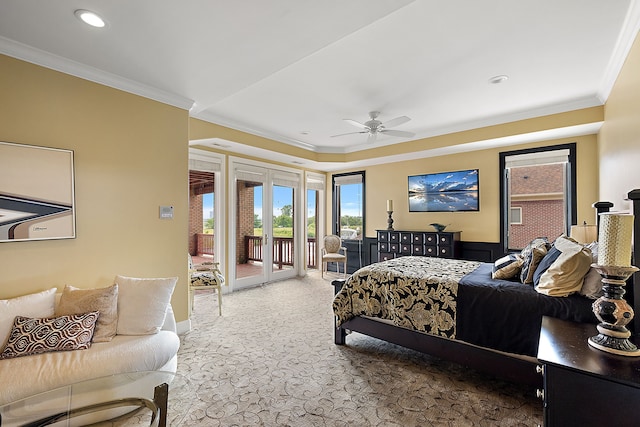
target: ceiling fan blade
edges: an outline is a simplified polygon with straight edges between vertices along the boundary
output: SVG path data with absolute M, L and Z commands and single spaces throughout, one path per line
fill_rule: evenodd
M 400 116 L 384 123 L 382 124 L 387 128 L 389 128 L 398 126 L 407 122 L 411 120 L 409 117 L 405 116 Z
M 349 123 L 353 125 L 354 126 L 364 129 L 369 129 L 367 125 L 364 124 L 351 119 L 343 119 L 344 121 Z
M 415 133 L 404 131 L 394 130 L 385 129 L 378 131 L 392 136 L 405 137 L 411 137 L 415 136 Z
M 358 134 L 368 133 L 368 131 L 364 130 L 366 131 L 359 131 L 346 133 L 334 135 L 330 136 L 332 137 L 338 137 L 347 135 Z
M 377 136 L 377 133 L 369 133 L 368 137 L 367 138 L 367 143 L 372 143 L 376 140 Z

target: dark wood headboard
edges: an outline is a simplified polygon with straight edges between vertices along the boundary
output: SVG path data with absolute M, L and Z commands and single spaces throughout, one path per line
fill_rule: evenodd
M 634 310 L 635 315 L 631 323 L 630 328 L 634 336 L 640 337 L 640 273 L 636 272 L 632 277 L 627 286 L 627 292 L 626 299 Z M 635 215 L 634 220 L 632 261 L 632 265 L 640 268 L 640 189 L 636 189 L 629 192 L 627 198 L 633 202 L 632 213 Z M 638 251 L 635 250 L 637 247 Z

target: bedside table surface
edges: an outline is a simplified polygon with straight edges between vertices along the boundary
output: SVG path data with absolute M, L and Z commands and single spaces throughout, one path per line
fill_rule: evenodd
M 604 376 L 640 388 L 640 357 L 622 356 L 608 353 L 591 347 L 588 343 L 588 338 L 597 335 L 596 324 L 584 324 L 566 321 L 545 316 L 543 317 L 538 352 L 538 358 L 541 362 L 560 366 L 582 372 L 600 376 Z

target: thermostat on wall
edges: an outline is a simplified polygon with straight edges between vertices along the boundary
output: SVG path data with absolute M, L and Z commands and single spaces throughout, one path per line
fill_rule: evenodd
M 160 219 L 173 219 L 173 206 L 160 206 Z

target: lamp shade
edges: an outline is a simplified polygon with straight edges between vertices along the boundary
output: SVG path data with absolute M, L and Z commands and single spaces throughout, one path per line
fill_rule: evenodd
M 589 225 L 585 223 L 581 225 L 572 225 L 570 232 L 570 237 L 580 243 L 584 244 L 588 244 L 593 242 L 597 240 L 597 229 L 596 225 Z
M 598 265 L 607 266 L 614 266 L 629 267 L 631 263 L 632 237 L 634 216 L 630 214 L 602 213 L 600 216 L 599 237 L 598 254 Z

